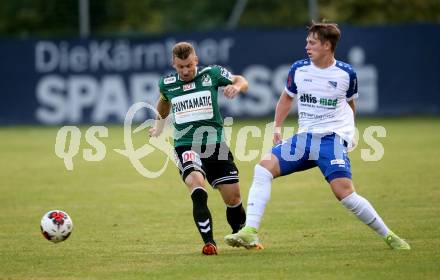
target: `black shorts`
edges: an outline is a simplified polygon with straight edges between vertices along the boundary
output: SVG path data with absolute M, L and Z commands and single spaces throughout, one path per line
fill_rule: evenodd
M 184 182 L 186 178 L 192 171 L 200 171 L 214 189 L 219 184 L 230 184 L 239 182 L 239 173 L 234 161 L 233 156 L 225 142 L 214 145 L 200 146 L 196 147 L 186 146 L 181 146 L 175 147 L 175 152 L 176 160 L 179 170 L 179 172 L 182 178 Z

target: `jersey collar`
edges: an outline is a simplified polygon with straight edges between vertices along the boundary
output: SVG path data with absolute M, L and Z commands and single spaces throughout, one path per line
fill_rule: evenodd
M 329 66 L 326 68 L 321 68 L 317 67 L 310 59 L 310 64 L 316 69 L 322 71 L 324 71 L 330 69 L 336 65 L 337 60 L 334 57 L 333 63 Z

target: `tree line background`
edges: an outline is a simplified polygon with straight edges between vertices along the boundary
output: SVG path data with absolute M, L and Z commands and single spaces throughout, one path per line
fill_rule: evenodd
M 91 35 L 97 36 L 104 35 L 125 35 L 158 34 L 170 32 L 189 31 L 204 31 L 225 28 L 227 22 L 237 0 L 208 1 L 198 0 L 89 0 L 90 6 L 90 23 Z M 78 0 L 1 0 L 0 5 L 0 36 L 14 38 L 39 37 L 55 37 L 78 36 L 79 15 L 78 10 Z M 317 0 L 319 19 L 345 24 L 365 26 L 423 22 L 440 23 L 440 0 Z M 237 28 L 286 27 L 306 26 L 309 22 L 308 0 L 249 0 L 238 24 Z

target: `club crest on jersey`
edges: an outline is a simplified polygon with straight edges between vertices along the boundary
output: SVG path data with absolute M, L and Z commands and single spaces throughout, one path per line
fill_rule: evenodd
M 212 82 L 211 78 L 208 74 L 204 74 L 206 75 L 203 75 L 202 80 L 202 86 L 212 86 Z
M 164 83 L 165 85 L 174 83 L 175 81 L 176 83 L 176 77 L 173 76 L 171 77 L 164 78 Z
M 328 81 L 329 85 L 333 87 L 334 88 L 338 87 L 337 86 L 337 82 L 335 81 Z
M 194 82 L 187 84 L 183 85 L 183 91 L 187 91 L 190 90 L 195 89 L 196 85 L 195 87 L 195 82 Z

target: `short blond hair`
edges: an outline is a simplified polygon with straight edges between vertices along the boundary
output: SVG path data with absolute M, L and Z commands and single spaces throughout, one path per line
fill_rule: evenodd
M 186 59 L 188 58 L 190 54 L 195 54 L 195 50 L 191 43 L 185 42 L 180 42 L 176 44 L 175 44 L 172 50 L 173 58 L 173 59 L 176 57 L 180 59 Z

